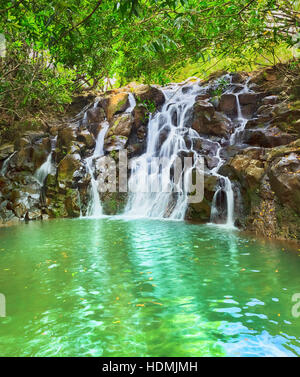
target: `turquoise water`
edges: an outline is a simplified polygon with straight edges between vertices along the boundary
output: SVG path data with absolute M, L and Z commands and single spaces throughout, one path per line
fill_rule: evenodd
M 300 318 L 292 317 L 292 296 L 300 290 L 300 252 L 266 241 L 257 241 L 238 232 L 228 231 L 217 227 L 188 224 L 183 222 L 135 220 L 131 221 L 103 219 L 78 219 L 35 222 L 0 229 L 0 292 L 5 294 L 7 317 L 0 319 L 0 356 L 233 356 L 300 356 Z

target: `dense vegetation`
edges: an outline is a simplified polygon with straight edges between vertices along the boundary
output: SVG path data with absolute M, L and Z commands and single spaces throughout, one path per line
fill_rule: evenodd
M 121 85 L 131 80 L 153 81 L 161 84 L 173 78 L 179 70 L 187 66 L 196 67 L 196 72 L 188 72 L 199 75 L 210 66 L 217 65 L 220 60 L 228 59 L 235 64 L 245 61 L 252 63 L 262 56 L 271 64 L 277 63 L 280 57 L 279 49 L 294 48 L 299 43 L 300 37 L 297 33 L 300 20 L 299 1 L 273 0 L 204 0 L 122 0 L 118 1 L 104 0 L 18 0 L 10 1 L 0 0 L 0 31 L 6 38 L 6 56 L 0 59 L 0 110 L 3 114 L 2 122 L 6 119 L 21 120 L 25 110 L 36 114 L 41 110 L 53 106 L 57 109 L 62 105 L 70 101 L 72 93 L 88 89 L 101 89 L 110 84 L 110 79 L 116 79 L 115 85 Z

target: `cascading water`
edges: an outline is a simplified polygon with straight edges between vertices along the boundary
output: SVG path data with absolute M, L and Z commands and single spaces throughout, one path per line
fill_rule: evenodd
M 90 198 L 87 210 L 87 217 L 98 217 L 102 216 L 103 212 L 98 190 L 98 185 L 97 181 L 94 176 L 94 169 L 93 165 L 96 158 L 104 155 L 104 139 L 110 124 L 106 121 L 102 123 L 102 127 L 97 137 L 96 144 L 94 151 L 92 156 L 85 159 L 86 169 L 89 174 L 91 178 Z
M 131 113 L 135 107 L 136 105 L 136 101 L 133 94 L 132 93 L 128 93 L 129 107 L 126 109 L 126 113 Z
M 221 159 L 220 152 L 222 148 L 220 144 L 218 144 L 218 148 L 216 156 L 218 159 L 218 163 L 216 167 L 212 171 L 213 174 L 218 177 L 221 184 L 215 193 L 212 201 L 211 218 L 212 223 L 218 222 L 219 215 L 218 205 L 217 201 L 219 195 L 224 191 L 226 195 L 226 208 L 227 216 L 225 224 L 227 228 L 234 228 L 234 193 L 232 188 L 232 184 L 229 178 L 218 174 L 219 170 L 225 161 Z M 229 75 L 225 77 L 230 79 L 230 84 L 229 88 L 226 92 L 226 94 L 234 94 L 236 98 L 237 118 L 234 122 L 238 125 L 234 129 L 234 131 L 230 137 L 229 141 L 229 145 L 234 145 L 240 143 L 242 139 L 242 135 L 246 125 L 249 120 L 243 116 L 240 102 L 239 97 L 240 94 L 249 93 L 253 92 L 248 88 L 248 79 L 245 84 L 242 88 L 238 93 L 234 93 L 231 87 L 232 79 Z
M 48 156 L 46 160 L 37 170 L 34 175 L 34 176 L 40 185 L 43 186 L 46 178 L 52 172 L 54 168 L 52 161 L 53 152 L 55 149 L 56 145 L 57 137 L 55 137 L 51 139 L 51 151 Z
M 129 199 L 124 212 L 125 217 L 136 217 L 167 218 L 181 220 L 184 218 L 188 202 L 188 194 L 184 188 L 179 188 L 178 184 L 170 174 L 171 169 L 177 157 L 181 155 L 192 155 L 194 162 L 198 154 L 193 147 L 195 139 L 200 138 L 196 131 L 188 127 L 190 112 L 194 104 L 197 94 L 199 94 L 199 85 L 196 83 L 190 86 L 188 93 L 183 93 L 180 85 L 175 85 L 165 88 L 163 92 L 165 96 L 166 100 L 161 111 L 157 113 L 154 117 L 150 117 L 148 126 L 147 149 L 144 154 L 132 161 L 131 172 L 131 176 L 128 183 L 129 189 Z M 185 172 L 185 180 L 190 175 L 194 166 L 191 166 L 189 170 Z
M 132 162 L 131 171 L 131 176 L 129 180 L 129 199 L 124 212 L 125 217 L 134 217 L 167 218 L 180 220 L 184 219 L 188 204 L 186 192 L 174 193 L 176 185 L 169 173 L 176 157 L 185 153 L 196 157 L 199 153 L 193 148 L 196 140 L 205 140 L 189 125 L 189 113 L 192 109 L 196 99 L 203 89 L 196 83 L 190 86 L 188 91 L 182 90 L 180 84 L 165 88 L 164 93 L 166 101 L 162 109 L 155 116 L 150 118 L 148 126 L 147 149 L 145 153 Z M 221 157 L 220 153 L 223 147 L 219 142 L 210 141 L 217 146 L 215 156 L 217 163 L 215 167 L 209 171 L 209 174 L 216 176 L 219 182 L 219 186 L 216 191 L 212 202 L 211 217 L 211 223 L 217 223 L 223 222 L 227 228 L 234 228 L 234 194 L 231 182 L 229 178 L 218 173 L 225 161 Z M 245 83 L 236 95 L 237 105 L 237 116 L 235 129 L 229 140 L 229 146 L 238 143 L 248 120 L 243 117 L 239 98 L 239 94 L 251 92 Z M 221 201 L 221 206 L 226 205 L 226 218 L 222 220 L 219 211 L 219 197 Z M 162 157 L 169 161 L 166 166 L 161 166 L 159 162 Z M 156 192 L 150 192 L 154 184 L 161 188 Z M 234 89 L 230 89 L 225 93 L 232 94 L 237 88 L 233 85 Z M 230 75 L 228 75 L 230 86 L 232 84 Z
M 18 151 L 16 151 L 12 153 L 3 163 L 2 167 L 0 171 L 0 176 L 5 176 L 5 175 L 7 171 L 9 166 L 9 163 L 11 159 L 17 152 Z

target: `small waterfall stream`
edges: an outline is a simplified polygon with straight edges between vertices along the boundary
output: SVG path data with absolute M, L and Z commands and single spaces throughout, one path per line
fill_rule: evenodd
M 99 195 L 98 189 L 98 185 L 97 181 L 94 176 L 94 166 L 95 159 L 99 157 L 104 155 L 104 142 L 105 136 L 109 127 L 109 123 L 106 121 L 102 123 L 102 127 L 97 137 L 96 144 L 94 151 L 92 156 L 85 159 L 87 174 L 88 172 L 91 178 L 90 191 L 90 198 L 87 210 L 87 217 L 99 217 L 103 215 L 102 207 Z
M 222 147 L 219 143 L 218 150 L 216 156 L 219 162 L 216 168 L 211 172 L 219 178 L 219 186 L 214 195 L 212 203 L 211 214 L 211 223 L 217 223 L 220 216 L 218 205 L 218 198 L 220 194 L 224 191 L 226 196 L 226 210 L 227 214 L 226 221 L 224 225 L 228 228 L 234 228 L 234 209 L 234 194 L 231 181 L 228 177 L 218 174 L 219 170 L 225 162 L 225 161 L 220 158 L 220 154 Z M 229 145 L 233 145 L 241 143 L 242 137 L 243 132 L 248 121 L 248 119 L 243 116 L 240 102 L 239 95 L 245 93 L 249 93 L 253 92 L 248 88 L 248 79 L 245 84 L 241 90 L 237 93 L 233 92 L 232 88 L 230 88 L 224 93 L 229 94 L 234 94 L 236 98 L 237 114 L 237 118 L 234 122 L 238 125 L 234 129 L 234 131 L 231 135 L 229 141 Z M 227 76 L 230 80 L 230 84 L 232 84 L 232 76 Z
M 9 165 L 9 163 L 11 159 L 17 152 L 18 151 L 16 151 L 12 153 L 9 157 L 4 160 L 6 161 L 4 161 L 0 171 L 0 176 L 5 176 L 6 173 L 8 169 Z
M 136 105 L 136 101 L 134 95 L 132 93 L 128 93 L 129 106 L 126 110 L 126 113 L 131 113 L 134 109 Z
M 34 175 L 34 176 L 40 185 L 41 186 L 43 186 L 48 175 L 53 171 L 54 167 L 52 162 L 53 150 L 54 152 L 56 146 L 57 136 L 51 139 L 51 150 L 46 160 L 36 171 Z

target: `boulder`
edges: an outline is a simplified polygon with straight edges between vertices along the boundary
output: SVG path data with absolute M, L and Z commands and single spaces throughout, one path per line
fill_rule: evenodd
M 165 98 L 163 92 L 157 88 L 153 86 L 147 85 L 140 85 L 134 88 L 133 87 L 133 92 L 138 102 L 144 103 L 152 103 L 154 104 L 156 108 L 161 106 L 165 101 Z
M 128 137 L 130 135 L 133 124 L 133 119 L 131 115 L 132 114 L 124 114 L 119 116 L 115 116 L 112 120 L 112 125 L 109 130 L 107 136 L 117 135 L 122 136 Z
M 113 93 L 109 95 L 108 95 L 101 100 L 100 100 L 99 104 L 105 111 L 107 119 L 110 122 L 115 114 L 121 113 L 125 111 L 129 106 L 129 98 L 128 93 L 124 92 L 120 92 L 118 93 Z
M 22 149 L 12 157 L 10 165 L 14 167 L 18 170 L 20 170 L 34 172 L 34 165 L 32 161 L 32 156 L 33 148 L 30 146 Z
M 95 146 L 95 140 L 93 136 L 90 132 L 86 130 L 83 130 L 78 133 L 77 138 L 78 141 L 84 143 L 84 144 L 87 148 L 91 148 Z
M 138 104 L 134 109 L 132 114 L 134 119 L 133 125 L 134 127 L 134 129 L 138 130 L 139 127 L 144 126 L 147 124 L 148 120 L 147 114 L 148 112 L 145 106 L 141 104 Z
M 75 172 L 75 171 L 79 169 L 81 165 L 81 158 L 79 154 L 67 154 L 60 162 L 58 166 L 58 180 L 61 181 L 66 181 L 70 182 L 73 180 L 73 176 Z
M 98 106 L 87 110 L 86 113 L 86 120 L 88 124 L 98 124 L 105 120 L 105 112 L 103 108 Z
M 222 113 L 216 112 L 213 105 L 206 101 L 200 100 L 195 102 L 193 109 L 192 122 L 192 128 L 200 134 L 212 135 L 224 137 L 229 133 L 231 126 L 230 120 L 224 115 Z
M 209 221 L 210 217 L 211 209 L 211 205 L 216 188 L 218 182 L 218 178 L 216 176 L 210 175 L 205 174 L 204 181 L 204 197 L 202 201 L 198 203 L 190 203 L 189 206 L 187 216 L 188 219 L 196 219 L 205 222 Z
M 69 125 L 69 126 L 64 125 L 59 128 L 58 132 L 57 145 L 57 149 L 61 149 L 67 151 L 70 147 L 73 141 L 74 142 L 77 138 L 76 132 L 75 128 Z
M 31 157 L 34 167 L 35 170 L 39 168 L 46 160 L 51 149 L 51 142 L 49 138 L 44 138 L 32 146 L 32 153 Z
M 291 153 L 286 156 L 275 159 L 272 165 L 268 175 L 269 175 L 271 187 L 278 197 L 283 205 L 287 205 L 298 213 L 299 213 L 300 203 L 300 154 L 295 153 Z
M 223 94 L 220 99 L 219 103 L 218 110 L 225 113 L 226 115 L 235 116 L 237 115 L 237 99 L 235 95 L 233 94 Z
M 244 137 L 244 142 L 250 145 L 255 146 L 259 146 L 269 148 L 288 144 L 295 140 L 298 137 L 295 135 L 291 135 L 283 132 L 276 127 L 271 127 L 271 128 L 251 130 L 245 130 Z
M 241 183 L 243 187 L 253 187 L 258 185 L 263 176 L 265 172 L 265 167 L 263 162 L 259 160 L 253 159 L 253 156 L 245 154 L 239 154 L 229 160 L 227 164 L 223 166 L 220 172 L 222 174 L 226 173 L 233 179 L 238 179 Z
M 261 95 L 257 93 L 243 93 L 238 95 L 239 101 L 241 105 L 246 105 L 250 104 L 257 105 L 258 101 L 259 102 Z

